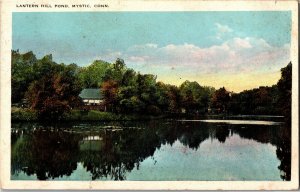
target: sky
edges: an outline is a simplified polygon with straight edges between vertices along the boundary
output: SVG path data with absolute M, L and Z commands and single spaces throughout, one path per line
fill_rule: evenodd
M 55 62 L 68 64 L 75 63 L 81 66 L 87 66 L 97 59 L 113 62 L 118 58 L 123 58 L 127 66 L 144 74 L 148 73 L 157 75 L 157 80 L 170 84 L 179 85 L 186 80 L 196 81 L 201 85 L 219 88 L 224 86 L 227 90 L 237 92 L 262 86 L 269 86 L 277 83 L 280 77 L 280 69 L 286 66 L 290 60 L 291 24 L 291 12 L 285 11 L 204 12 L 64 12 L 42 12 L 17 12 L 13 13 L 12 40 L 12 49 L 22 52 L 33 51 L 39 58 L 51 53 Z

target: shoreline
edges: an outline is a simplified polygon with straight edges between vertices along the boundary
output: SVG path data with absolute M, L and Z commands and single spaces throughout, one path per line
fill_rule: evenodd
M 129 114 L 116 114 L 116 113 L 93 110 L 86 111 L 77 109 L 73 109 L 68 113 L 63 115 L 61 119 L 57 120 L 59 122 L 71 122 L 102 121 L 145 121 L 149 120 L 170 119 L 179 119 L 203 119 L 203 117 L 206 119 L 222 119 L 226 118 L 237 119 L 255 119 L 259 120 L 266 119 L 279 119 L 284 118 L 284 116 L 272 115 L 243 115 L 239 114 L 235 115 L 231 114 L 200 114 L 196 115 L 182 114 L 169 114 L 155 115 L 157 116 L 151 115 Z M 39 122 L 43 120 L 39 120 L 35 111 L 29 109 L 17 108 L 13 107 L 11 113 L 11 122 Z M 50 121 L 52 120 L 47 120 Z
M 70 113 L 66 114 L 64 114 L 62 118 L 56 121 L 61 122 L 66 122 L 87 121 L 138 121 L 149 120 L 162 119 L 167 117 L 167 115 L 161 115 L 155 116 L 149 115 L 127 114 L 118 114 L 110 112 L 104 112 L 100 111 L 92 110 L 87 111 L 74 109 Z M 12 110 L 11 113 L 11 121 L 14 122 L 38 122 L 43 120 L 39 120 L 35 111 L 27 109 L 18 109 L 16 110 Z M 50 121 L 52 120 L 47 120 Z

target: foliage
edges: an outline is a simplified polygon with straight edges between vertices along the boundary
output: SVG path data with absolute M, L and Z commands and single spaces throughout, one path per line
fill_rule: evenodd
M 182 106 L 186 109 L 188 113 L 197 112 L 198 112 L 197 109 L 199 109 L 200 105 L 200 98 L 199 94 L 201 90 L 201 89 L 200 85 L 196 82 L 192 82 L 186 81 L 180 86 L 180 93 L 182 97 Z
M 36 68 L 38 69 L 37 73 L 37 77 L 41 77 L 31 83 L 25 96 L 29 102 L 31 109 L 37 110 L 37 113 L 40 119 L 60 119 L 63 113 L 67 112 L 73 107 L 79 104 L 79 100 L 78 96 L 81 90 L 81 87 L 77 78 L 74 74 L 75 74 L 73 67 L 67 67 L 63 65 L 58 65 L 53 62 L 52 61 L 51 57 L 45 57 L 40 61 L 38 62 Z
M 277 86 L 268 87 L 264 87 L 262 86 L 260 87 L 255 89 L 249 90 L 244 91 L 238 94 L 233 94 L 229 103 L 229 111 L 234 114 L 249 114 L 264 115 L 266 114 L 273 115 L 277 114 L 278 109 L 276 107 L 277 98 L 278 94 Z
M 282 115 L 284 115 L 287 119 L 289 122 L 291 119 L 291 108 L 292 84 L 292 66 L 291 61 L 286 67 L 281 69 L 281 79 L 277 82 L 279 96 L 278 97 L 278 107 L 282 110 L 280 110 Z
M 261 87 L 250 90 L 246 90 L 239 93 L 230 93 L 223 87 L 217 90 L 214 87 L 202 86 L 197 82 L 184 81 L 180 86 L 165 84 L 162 82 L 157 82 L 157 77 L 152 74 L 142 74 L 127 67 L 124 61 L 119 58 L 112 64 L 99 60 L 94 61 L 92 64 L 86 67 L 79 67 L 75 64 L 68 65 L 55 63 L 52 59 L 52 55 L 47 55 L 38 60 L 32 52 L 22 54 L 17 51 L 12 51 L 12 103 L 20 103 L 24 102 L 24 98 L 29 101 L 30 108 L 36 110 L 39 118 L 51 118 L 60 119 L 64 113 L 80 104 L 78 96 L 79 92 L 84 88 L 98 88 L 103 93 L 104 99 L 104 103 L 108 111 L 116 113 L 151 115 L 172 114 L 176 114 L 184 112 L 188 114 L 204 114 L 209 112 L 208 109 L 211 108 L 213 113 L 248 114 L 264 114 L 275 115 L 280 114 L 290 118 L 291 108 L 291 63 L 286 67 L 281 70 L 282 76 L 276 85 L 269 87 Z
M 36 56 L 31 52 L 26 53 L 24 54 L 20 54 L 18 50 L 16 51 L 12 51 L 11 54 L 11 75 L 12 95 L 12 103 L 20 102 L 23 99 L 28 86 L 33 81 L 34 75 L 33 65 L 37 62 Z
M 98 88 L 103 82 L 104 75 L 105 75 L 110 66 L 110 64 L 104 61 L 100 60 L 96 60 L 90 65 L 86 67 L 81 68 L 78 75 L 81 82 L 84 88 Z
M 225 113 L 227 112 L 228 104 L 230 100 L 230 93 L 223 87 L 215 91 L 212 97 L 212 107 L 217 110 L 215 111 L 219 113 Z
M 116 81 L 112 80 L 104 81 L 101 87 L 103 88 L 101 90 L 104 96 L 105 100 L 105 104 L 108 108 L 109 110 L 114 111 L 116 110 L 115 105 L 117 101 L 117 97 L 118 85 Z
M 95 121 L 104 120 L 109 121 L 119 119 L 118 116 L 112 113 L 96 111 L 95 110 L 91 110 L 85 115 L 81 116 L 81 118 L 79 119 L 84 120 L 93 121 L 97 120 Z
M 233 114 L 241 114 L 264 115 L 281 115 L 285 116 L 288 121 L 290 121 L 291 115 L 291 105 L 292 71 L 292 65 L 290 62 L 287 66 L 281 69 L 281 78 L 276 85 L 270 86 L 272 87 L 261 86 L 255 89 L 242 91 L 241 93 L 233 93 L 230 99 L 229 106 L 229 112 Z
M 214 88 L 210 87 L 205 87 L 201 86 L 196 82 L 185 81 L 180 87 L 180 92 L 182 99 L 182 107 L 185 108 L 188 113 L 197 113 L 202 112 L 202 113 L 206 112 L 207 109 L 209 105 L 211 97 L 215 90 Z
M 27 109 L 23 109 L 17 108 L 19 109 L 12 109 L 11 115 L 11 119 L 14 121 L 36 121 L 37 119 L 37 113 L 36 115 L 35 111 Z

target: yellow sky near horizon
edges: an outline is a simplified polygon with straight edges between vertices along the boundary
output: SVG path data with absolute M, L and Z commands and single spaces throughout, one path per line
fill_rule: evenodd
M 211 86 L 217 89 L 224 86 L 228 90 L 237 93 L 241 92 L 245 90 L 248 90 L 262 86 L 271 86 L 277 83 L 281 76 L 280 70 L 276 72 L 260 73 L 253 73 L 231 74 L 213 74 L 197 76 L 186 76 L 178 77 L 169 75 L 161 76 L 157 76 L 157 81 L 162 81 L 162 82 L 179 86 L 181 84 L 186 80 L 192 81 L 196 81 L 202 86 Z

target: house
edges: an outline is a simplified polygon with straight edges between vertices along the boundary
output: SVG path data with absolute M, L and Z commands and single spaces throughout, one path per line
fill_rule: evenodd
M 83 101 L 85 105 L 101 105 L 103 102 L 103 96 L 100 89 L 94 88 L 86 88 L 88 89 L 83 89 L 79 95 L 79 96 Z

